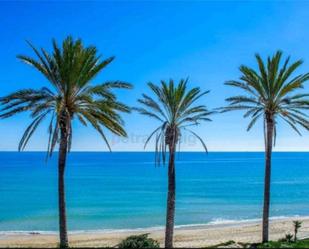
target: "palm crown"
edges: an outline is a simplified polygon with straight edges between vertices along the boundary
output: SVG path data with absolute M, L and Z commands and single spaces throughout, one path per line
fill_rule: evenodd
M 309 94 L 296 94 L 295 92 L 303 87 L 304 82 L 309 79 L 309 74 L 307 73 L 291 77 L 297 68 L 303 63 L 299 60 L 289 65 L 289 56 L 281 66 L 282 51 L 278 51 L 272 58 L 268 57 L 266 66 L 258 54 L 256 54 L 256 58 L 259 68 L 259 72 L 243 65 L 239 67 L 242 74 L 239 81 L 228 81 L 224 84 L 244 90 L 245 95 L 236 96 L 226 99 L 229 103 L 229 105 L 223 109 L 224 111 L 239 110 L 246 110 L 244 117 L 252 117 L 247 129 L 249 131 L 260 117 L 264 117 L 264 126 L 267 119 L 272 119 L 275 125 L 278 116 L 288 123 L 296 132 L 300 134 L 297 124 L 309 130 L 309 125 L 306 119 L 307 115 L 302 111 L 308 109 L 309 100 L 307 98 Z
M 97 54 L 96 48 L 92 46 L 84 47 L 81 40 L 74 41 L 70 36 L 63 43 L 61 47 L 53 40 L 53 52 L 49 53 L 43 49 L 39 50 L 29 43 L 37 57 L 37 59 L 22 55 L 18 56 L 20 60 L 32 66 L 44 75 L 52 85 L 51 89 L 44 87 L 38 90 L 30 89 L 20 90 L 0 99 L 3 106 L 0 117 L 6 118 L 21 112 L 27 111 L 31 111 L 32 122 L 25 131 L 19 145 L 19 150 L 23 150 L 31 136 L 42 121 L 48 116 L 51 117 L 48 130 L 49 134 L 48 151 L 52 152 L 59 139 L 61 126 L 65 124 L 68 134 L 68 144 L 70 149 L 72 138 L 72 131 L 71 122 L 75 117 L 84 125 L 91 124 L 102 136 L 109 147 L 107 140 L 102 128 L 103 127 L 120 136 L 125 136 L 126 133 L 123 127 L 123 121 L 118 112 L 129 112 L 130 110 L 127 106 L 117 101 L 116 97 L 112 91 L 115 88 L 131 88 L 130 84 L 118 81 L 107 82 L 97 85 L 89 85 L 95 76 L 104 69 L 107 65 L 113 61 L 114 57 L 103 60 Z
M 133 108 L 140 113 L 151 117 L 161 122 L 161 125 L 152 132 L 146 141 L 145 146 L 146 146 L 152 137 L 156 135 L 155 141 L 156 153 L 160 152 L 157 162 L 160 162 L 160 154 L 162 154 L 163 163 L 165 160 L 166 147 L 169 145 L 180 143 L 180 137 L 183 129 L 190 132 L 199 139 L 206 151 L 207 150 L 206 146 L 202 139 L 195 133 L 188 128 L 190 126 L 197 125 L 202 121 L 211 121 L 208 116 L 213 113 L 207 110 L 206 105 L 194 105 L 196 101 L 209 92 L 209 91 L 202 92 L 198 87 L 187 90 L 187 80 L 181 79 L 179 84 L 175 85 L 173 79 L 168 82 L 162 81 L 160 87 L 152 83 L 147 84 L 155 96 L 155 99 L 143 93 L 143 98 L 137 101 L 143 106 L 139 108 Z

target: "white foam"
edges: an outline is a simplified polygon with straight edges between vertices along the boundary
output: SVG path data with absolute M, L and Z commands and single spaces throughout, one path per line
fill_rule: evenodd
M 230 219 L 216 218 L 207 223 L 188 224 L 180 225 L 176 225 L 175 228 L 192 228 L 210 226 L 238 225 L 239 224 L 250 224 L 254 223 L 261 222 L 261 219 Z M 137 232 L 141 231 L 146 232 L 151 232 L 151 231 L 164 229 L 164 226 L 152 226 L 154 227 L 139 228 L 117 229 L 108 229 L 86 230 L 81 230 L 69 231 L 69 234 L 75 234 L 96 233 L 104 233 L 127 232 Z M 31 235 L 40 234 L 47 235 L 58 234 L 58 231 L 42 231 L 38 230 L 30 231 L 20 231 L 0 231 L 0 236 L 7 235 Z M 276 216 L 270 217 L 270 220 L 288 220 L 293 218 L 304 219 L 309 219 L 309 216 L 303 216 L 296 215 L 292 216 Z

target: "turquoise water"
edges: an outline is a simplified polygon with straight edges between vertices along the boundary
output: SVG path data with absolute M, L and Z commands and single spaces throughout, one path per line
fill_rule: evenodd
M 68 224 L 70 230 L 93 230 L 141 228 L 163 226 L 165 221 L 166 182 L 167 167 L 155 167 L 153 153 L 82 153 L 76 152 L 69 155 L 66 173 Z M 176 225 L 201 224 L 227 222 L 233 220 L 247 220 L 260 218 L 262 209 L 263 178 L 264 170 L 264 153 L 185 153 L 181 153 L 177 158 L 176 172 L 177 180 Z M 45 153 L 37 152 L 20 153 L 10 152 L 0 152 L 0 231 L 56 231 L 58 223 L 57 212 L 57 154 L 46 164 L 45 159 Z M 275 217 L 300 215 L 309 216 L 309 153 L 273 153 L 273 159 L 271 216 Z

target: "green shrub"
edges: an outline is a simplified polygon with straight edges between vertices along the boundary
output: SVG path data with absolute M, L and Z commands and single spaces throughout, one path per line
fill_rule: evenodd
M 285 235 L 286 242 L 291 243 L 293 240 L 293 235 L 289 233 Z
M 120 248 L 159 248 L 159 243 L 155 240 L 151 238 L 147 238 L 149 234 L 143 234 L 141 235 L 136 235 L 130 236 L 123 240 L 118 246 Z
M 278 242 L 285 242 L 289 243 L 293 242 L 293 235 L 291 233 L 287 233 L 284 238 L 279 239 Z

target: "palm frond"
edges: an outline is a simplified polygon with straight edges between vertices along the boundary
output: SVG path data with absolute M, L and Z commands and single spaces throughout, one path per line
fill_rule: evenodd
M 226 85 L 238 88 L 246 94 L 235 96 L 225 99 L 229 104 L 225 107 L 218 109 L 222 112 L 241 110 L 245 111 L 244 117 L 250 117 L 251 119 L 247 129 L 249 131 L 259 118 L 263 115 L 264 133 L 264 138 L 266 137 L 265 130 L 266 117 L 273 119 L 274 123 L 274 136 L 276 136 L 276 117 L 280 116 L 287 123 L 300 135 L 297 124 L 308 130 L 308 115 L 303 111 L 309 109 L 309 94 L 305 93 L 297 93 L 296 91 L 303 89 L 304 85 L 309 79 L 309 73 L 292 76 L 295 72 L 302 64 L 302 60 L 298 60 L 290 64 L 290 57 L 288 57 L 281 64 L 282 55 L 282 51 L 277 51 L 272 57 L 268 57 L 265 63 L 259 54 L 255 55 L 257 63 L 257 71 L 243 65 L 240 68 L 241 75 L 239 81 L 232 80 L 225 83 Z
M 19 147 L 20 150 L 24 149 L 28 141 L 40 123 L 47 115 L 52 114 L 48 128 L 48 145 L 47 147 L 48 155 L 51 155 L 59 140 L 60 129 L 67 129 L 68 139 L 67 138 L 68 151 L 70 151 L 73 134 L 73 128 L 72 123 L 75 117 L 84 125 L 90 123 L 101 136 L 110 150 L 111 149 L 103 130 L 105 128 L 116 135 L 123 136 L 127 135 L 124 128 L 124 122 L 119 113 L 128 113 L 132 109 L 118 100 L 116 94 L 112 91 L 115 89 L 131 89 L 132 85 L 122 81 L 109 81 L 96 85 L 90 85 L 93 79 L 108 65 L 114 60 L 114 57 L 109 57 L 105 59 L 98 55 L 96 47 L 92 46 L 85 47 L 80 39 L 74 40 L 70 35 L 59 46 L 55 40 L 52 41 L 53 51 L 50 53 L 44 49 L 38 49 L 29 42 L 28 43 L 37 58 L 21 55 L 17 57 L 23 62 L 33 67 L 44 76 L 50 82 L 52 89 L 45 87 L 39 90 L 29 89 L 21 90 L 0 98 L 1 107 L 0 112 L 0 118 L 7 118 L 25 111 L 29 112 L 30 116 L 33 120 L 26 130 L 20 142 Z M 65 122 L 65 125 L 60 126 L 58 122 Z
M 177 84 L 172 79 L 167 82 L 161 81 L 159 85 L 149 82 L 148 86 L 153 93 L 154 97 L 143 94 L 141 99 L 138 99 L 138 103 L 142 106 L 133 108 L 136 111 L 143 115 L 156 119 L 161 125 L 154 130 L 147 139 L 145 145 L 155 136 L 155 161 L 157 166 L 161 161 L 165 163 L 167 148 L 175 150 L 177 144 L 180 145 L 182 130 L 187 130 L 200 140 L 203 147 L 207 152 L 207 146 L 200 137 L 194 132 L 186 128 L 190 126 L 195 126 L 205 121 L 211 121 L 210 116 L 216 112 L 214 111 L 209 111 L 205 105 L 199 105 L 196 103 L 210 91 L 202 92 L 198 87 L 190 89 L 187 88 L 188 79 L 181 79 Z

